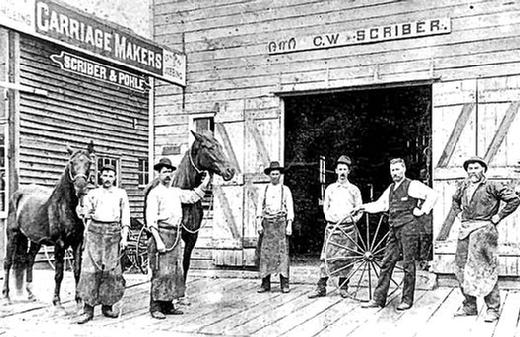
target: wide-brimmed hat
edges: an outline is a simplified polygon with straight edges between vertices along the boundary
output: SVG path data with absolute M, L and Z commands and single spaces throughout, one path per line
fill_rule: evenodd
M 117 173 L 115 166 L 111 164 L 107 164 L 103 166 L 99 169 L 99 172 L 102 172 L 106 170 L 110 170 L 114 172 L 115 173 Z
M 169 169 L 176 170 L 176 167 L 172 165 L 171 159 L 164 157 L 160 159 L 158 163 L 154 165 L 154 170 L 159 171 L 164 167 L 171 168 Z
M 484 171 L 487 171 L 488 167 L 487 163 L 482 158 L 477 156 L 473 156 L 466 160 L 463 164 L 464 169 L 467 171 L 469 164 L 474 163 L 478 163 L 484 167 Z
M 281 166 L 279 162 L 277 161 L 272 161 L 270 164 L 270 166 L 264 169 L 264 173 L 267 175 L 269 175 L 271 171 L 276 170 L 281 171 L 279 172 L 283 174 L 285 172 L 285 168 Z
M 337 160 L 336 162 L 336 166 L 338 164 L 345 164 L 349 166 L 350 167 L 352 163 L 351 158 L 345 155 L 341 155 Z

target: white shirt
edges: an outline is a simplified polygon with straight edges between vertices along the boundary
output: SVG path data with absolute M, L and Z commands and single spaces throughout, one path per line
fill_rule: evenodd
M 204 192 L 199 187 L 194 190 L 184 190 L 177 187 L 167 187 L 162 184 L 159 184 L 149 192 L 146 202 L 146 222 L 148 227 L 153 227 L 158 228 L 158 221 L 164 222 L 172 226 L 178 226 L 182 220 L 182 208 L 181 203 L 195 203 L 201 199 L 204 195 Z
M 354 209 L 362 205 L 362 200 L 361 193 L 358 187 L 347 181 L 343 184 L 338 182 L 331 184 L 326 188 L 324 198 L 323 209 L 326 221 L 336 223 L 340 221 L 357 222 L 363 214 L 360 213 L 353 217 L 350 216 L 353 209 Z
M 408 196 L 413 198 L 425 200 L 421 207 L 422 212 L 425 214 L 429 214 L 434 205 L 436 200 L 438 196 L 436 192 L 432 189 L 426 185 L 419 181 L 415 180 L 411 180 L 409 185 L 408 192 Z M 384 212 L 389 210 L 390 194 L 390 185 L 377 200 L 373 202 L 369 203 L 363 205 L 366 212 L 371 213 L 375 213 Z M 404 180 L 404 179 L 400 182 L 395 184 L 394 190 L 397 189 Z
M 85 218 L 89 218 L 95 221 L 106 222 L 120 222 L 122 226 L 130 226 L 130 208 L 127 193 L 122 189 L 113 186 L 109 188 L 99 187 L 92 190 L 88 193 L 84 200 L 84 206 Z
M 294 211 L 292 193 L 288 187 L 280 183 L 276 185 L 270 183 L 266 186 L 267 190 L 260 188 L 260 193 L 259 200 L 257 206 L 257 217 L 263 217 L 276 214 L 284 210 L 287 214 L 287 221 L 294 221 Z M 283 188 L 283 204 L 281 199 L 282 195 L 282 186 Z M 265 210 L 263 207 L 265 199 Z M 285 205 L 285 209 L 282 209 L 283 205 Z

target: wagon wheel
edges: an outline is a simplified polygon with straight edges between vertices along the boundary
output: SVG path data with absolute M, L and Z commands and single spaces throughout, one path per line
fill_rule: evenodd
M 142 274 L 148 274 L 148 231 L 144 225 L 140 230 L 136 240 L 135 249 L 135 260 L 138 267 Z
M 46 260 L 53 270 L 55 270 L 54 246 L 49 246 L 43 245 L 43 251 L 45 255 Z M 67 271 L 72 271 L 73 269 L 73 253 L 71 248 L 70 247 L 65 250 L 64 263 L 64 270 Z
M 325 257 L 324 255 L 326 273 L 330 277 L 336 277 L 340 276 L 344 278 L 344 282 L 338 282 L 334 291 L 339 291 L 343 285 L 348 285 L 349 298 L 364 302 L 371 300 L 377 281 L 379 277 L 385 248 L 389 233 L 381 235 L 380 231 L 384 221 L 386 214 L 382 214 L 379 219 L 374 234 L 370 233 L 370 226 L 369 215 L 365 213 L 366 219 L 366 234 L 362 235 L 357 224 L 349 233 L 340 227 L 339 223 L 335 225 L 326 238 L 324 247 Z M 402 277 L 392 275 L 388 297 L 391 296 L 399 288 L 402 283 Z M 396 270 L 402 271 L 402 267 L 396 266 Z

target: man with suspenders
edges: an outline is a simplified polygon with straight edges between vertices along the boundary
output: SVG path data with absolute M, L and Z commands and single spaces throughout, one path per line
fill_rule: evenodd
M 284 171 L 284 167 L 280 166 L 279 162 L 273 161 L 264 171 L 270 178 L 270 182 L 260 194 L 260 199 L 257 205 L 257 230 L 262 240 L 259 240 L 260 250 L 260 275 L 262 282 L 258 292 L 261 293 L 269 291 L 271 287 L 270 280 L 270 275 L 278 273 L 280 276 L 280 281 L 281 291 L 285 293 L 289 292 L 289 245 L 288 238 L 292 233 L 292 223 L 294 219 L 293 201 L 291 192 L 289 188 L 281 183 L 280 179 Z

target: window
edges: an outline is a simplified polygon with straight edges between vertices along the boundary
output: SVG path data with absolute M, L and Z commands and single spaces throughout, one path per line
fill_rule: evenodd
M 215 113 L 207 113 L 203 114 L 198 114 L 189 116 L 189 130 L 197 132 L 201 132 L 209 130 L 209 131 L 214 132 L 215 127 L 214 118 Z M 194 139 L 193 135 L 189 131 L 189 144 L 193 143 Z
M 201 117 L 195 118 L 193 119 L 194 131 L 199 132 L 209 130 L 213 132 L 214 130 L 214 120 L 213 116 L 209 116 L 207 117 Z
M 149 180 L 149 168 L 148 159 L 144 158 L 139 158 L 138 161 L 138 185 L 140 186 L 144 186 L 148 184 Z

